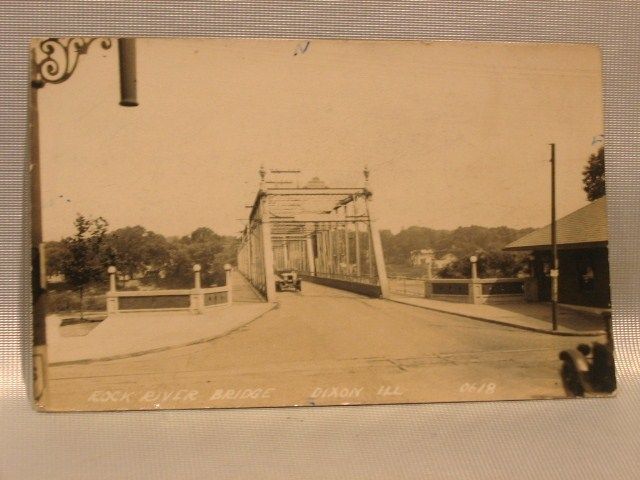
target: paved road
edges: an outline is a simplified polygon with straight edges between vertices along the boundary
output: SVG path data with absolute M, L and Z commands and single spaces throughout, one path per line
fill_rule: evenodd
M 559 381 L 557 353 L 562 349 L 595 338 L 558 337 L 500 326 L 377 299 L 373 299 L 305 282 L 301 293 L 285 292 L 279 294 L 280 307 L 228 335 L 209 342 L 120 360 L 54 367 L 50 369 L 48 403 L 52 409 L 87 409 L 224 407 L 271 405 L 310 405 L 514 399 L 565 396 Z

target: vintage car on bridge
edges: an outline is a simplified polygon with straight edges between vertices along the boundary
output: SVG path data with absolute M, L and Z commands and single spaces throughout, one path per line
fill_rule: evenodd
M 285 270 L 275 271 L 276 283 L 275 287 L 277 292 L 280 292 L 286 290 L 301 291 L 301 280 L 298 276 L 297 271 L 290 269 Z

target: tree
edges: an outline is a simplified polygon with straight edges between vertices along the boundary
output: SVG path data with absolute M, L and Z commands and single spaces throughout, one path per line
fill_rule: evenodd
M 107 235 L 105 240 L 107 252 L 111 258 L 111 262 L 116 268 L 130 279 L 146 273 L 150 270 L 161 270 L 169 259 L 169 244 L 163 236 L 147 230 L 143 226 L 137 226 L 120 228 Z
M 238 241 L 230 237 L 220 236 L 207 227 L 200 227 L 190 234 L 179 239 L 175 239 L 170 242 L 169 257 L 164 267 L 164 279 L 160 282 L 170 288 L 189 288 L 193 286 L 193 265 L 198 263 L 201 267 L 201 275 L 203 287 L 214 284 L 223 285 L 225 280 L 224 263 L 234 263 L 235 251 Z
M 526 271 L 528 267 L 526 254 L 518 253 L 511 253 L 500 251 L 478 252 L 478 276 L 484 278 L 513 278 Z M 468 256 L 457 260 L 445 266 L 437 272 L 437 276 L 441 278 L 471 278 L 471 263 Z
M 63 264 L 68 257 L 69 253 L 66 244 L 62 241 L 50 241 L 45 244 L 46 271 L 47 275 L 56 275 L 63 274 Z
M 403 229 L 395 235 L 388 230 L 380 230 L 381 241 L 385 257 L 388 263 L 403 265 L 408 265 L 410 262 L 410 252 L 414 250 L 426 249 L 431 248 L 450 232 L 442 230 L 436 230 L 426 227 L 413 226 Z
M 84 292 L 87 285 L 102 278 L 105 273 L 105 267 L 101 258 L 103 243 L 108 223 L 104 218 L 89 219 L 78 213 L 74 223 L 76 231 L 74 236 L 65 238 L 61 242 L 67 252 L 60 264 L 60 271 L 65 277 L 66 282 L 73 288 L 78 289 L 80 296 L 80 314 L 83 319 L 84 307 Z
M 170 243 L 169 252 L 169 257 L 164 267 L 163 271 L 164 275 L 157 280 L 161 285 L 167 288 L 193 288 L 193 280 L 194 276 L 192 268 L 194 264 L 190 256 L 186 245 L 180 240 L 174 240 Z
M 412 250 L 430 249 L 434 251 L 436 258 L 441 258 L 448 254 L 467 260 L 469 256 L 483 252 L 489 253 L 493 252 L 500 253 L 502 248 L 509 243 L 533 231 L 531 228 L 521 229 L 515 229 L 504 226 L 490 228 L 472 225 L 472 226 L 459 227 L 453 230 L 437 230 L 425 227 L 412 226 L 402 230 L 395 235 L 387 230 L 381 230 L 380 234 L 386 262 L 392 265 L 409 265 Z M 456 275 L 465 276 L 465 272 L 461 269 L 464 262 L 445 271 Z M 507 276 L 507 270 L 501 276 Z
M 463 259 L 458 259 L 446 265 L 435 273 L 436 277 L 443 278 L 452 278 L 456 279 L 469 278 L 471 277 L 471 264 L 468 258 L 461 258 Z
M 219 242 L 222 237 L 207 227 L 200 227 L 195 230 L 188 236 L 184 237 L 184 241 L 188 243 L 212 243 Z
M 109 250 L 113 256 L 114 264 L 118 271 L 131 279 L 144 267 L 145 263 L 143 258 L 142 249 L 144 242 L 145 228 L 140 226 L 119 228 L 109 234 L 106 240 Z
M 238 239 L 230 236 L 221 236 L 204 226 L 181 238 L 172 237 L 168 239 L 141 226 L 125 227 L 107 233 L 107 222 L 101 217 L 94 220 L 78 215 L 74 223 L 76 234 L 59 242 L 46 242 L 47 271 L 51 274 L 61 274 L 65 276 L 66 286 L 80 292 L 81 313 L 88 285 L 98 280 L 106 280 L 106 268 L 112 265 L 129 278 L 137 278 L 149 285 L 171 288 L 192 288 L 194 283 L 193 264 L 200 264 L 203 287 L 213 284 L 223 285 L 225 281 L 225 272 L 223 267 L 225 263 L 235 264 L 237 252 Z
M 604 147 L 600 147 L 597 154 L 592 154 L 589 159 L 587 164 L 583 170 L 583 176 L 584 190 L 587 194 L 587 198 L 589 201 L 593 201 L 605 195 L 605 177 L 604 154 Z

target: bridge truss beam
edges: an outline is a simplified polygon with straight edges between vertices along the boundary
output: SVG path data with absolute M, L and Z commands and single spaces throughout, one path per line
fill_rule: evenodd
M 261 170 L 262 181 L 247 224 L 242 234 L 238 255 L 239 271 L 270 301 L 275 300 L 275 273 L 282 270 L 293 269 L 310 280 L 349 290 L 369 292 L 373 296 L 387 297 L 389 292 L 381 240 L 371 210 L 372 193 L 367 187 L 368 171 L 365 170 L 365 186 L 360 188 L 311 188 L 271 187 L 270 185 L 292 182 L 265 182 L 264 170 Z

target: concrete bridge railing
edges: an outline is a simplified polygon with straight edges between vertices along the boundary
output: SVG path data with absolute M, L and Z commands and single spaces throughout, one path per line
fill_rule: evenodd
M 194 265 L 194 289 L 175 289 L 140 291 L 116 291 L 116 267 L 109 267 L 110 289 L 106 295 L 107 305 L 107 313 L 112 314 L 136 312 L 165 311 L 188 311 L 194 314 L 206 313 L 210 308 L 232 305 L 232 291 L 230 279 L 231 265 L 225 265 L 226 279 L 226 286 L 201 288 L 200 265 Z
M 471 265 L 471 278 L 455 279 L 433 278 L 429 267 L 425 278 L 413 278 L 398 276 L 389 276 L 391 291 L 397 294 L 416 297 L 424 297 L 430 299 L 473 304 L 500 303 L 527 301 L 533 300 L 531 293 L 531 286 L 532 280 L 528 277 L 506 278 L 479 278 L 477 271 L 477 256 L 470 257 Z
M 425 296 L 425 278 L 419 278 L 396 275 L 388 275 L 389 288 L 391 293 L 406 296 L 421 298 Z
M 525 300 L 525 278 L 472 278 L 468 279 L 427 279 L 424 283 L 424 297 L 436 300 L 443 300 L 475 304 L 512 302 Z

